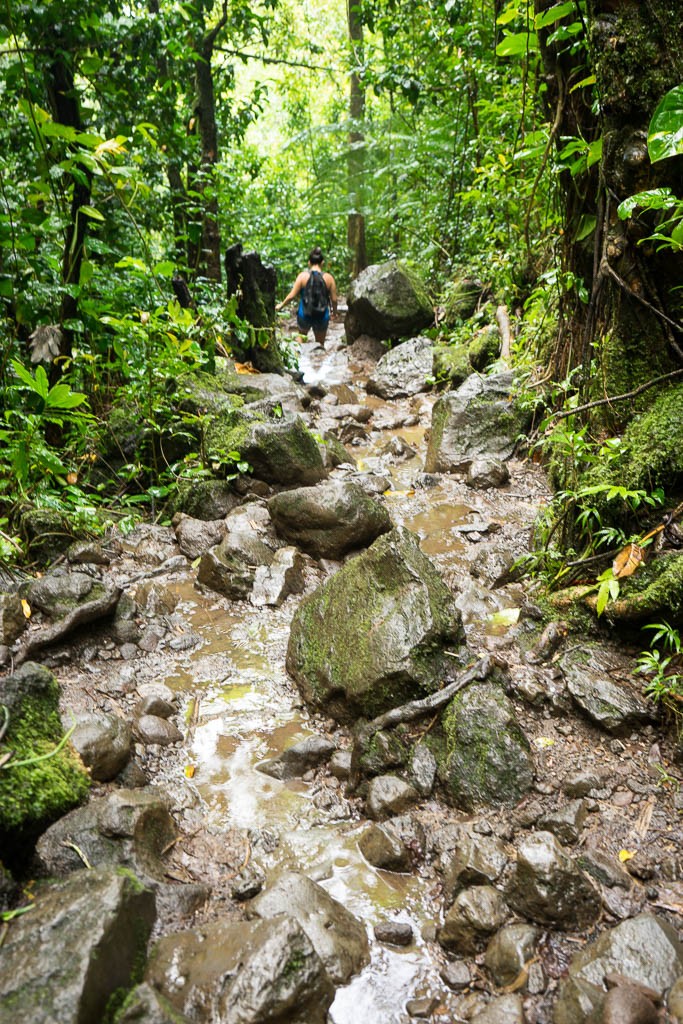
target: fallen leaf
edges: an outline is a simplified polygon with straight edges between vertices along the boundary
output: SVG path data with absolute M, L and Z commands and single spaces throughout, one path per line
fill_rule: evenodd
M 21 598 L 21 603 L 24 616 L 28 619 L 30 618 L 32 613 L 31 608 L 27 600 Z
M 509 626 L 515 625 L 519 621 L 520 608 L 504 608 L 490 615 L 488 620 L 492 625 Z
M 195 774 L 195 770 L 196 770 L 194 765 L 189 764 L 185 766 L 184 771 L 185 777 L 189 779 L 193 778 Z
M 623 863 L 631 859 L 635 856 L 636 851 L 630 851 L 626 849 L 622 849 L 619 853 L 619 860 Z
M 535 745 L 540 749 L 552 747 L 555 743 L 555 740 L 549 737 L 537 737 L 534 741 Z
M 630 543 L 621 549 L 613 561 L 612 568 L 613 576 L 618 579 L 624 578 L 632 575 L 644 559 L 645 555 L 644 549 L 635 543 Z
M 67 484 L 74 485 L 78 483 L 78 474 L 74 472 L 69 472 L 66 476 Z
M 383 492 L 384 496 L 391 497 L 405 497 L 414 496 L 415 492 L 414 489 L 402 490 L 394 490 L 390 488 Z
M 238 374 L 259 374 L 259 371 L 253 367 L 253 365 L 249 362 L 243 363 L 235 362 L 234 365 L 235 369 Z

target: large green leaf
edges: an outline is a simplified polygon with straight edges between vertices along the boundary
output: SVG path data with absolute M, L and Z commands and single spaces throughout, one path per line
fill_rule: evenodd
M 650 122 L 648 136 L 648 148 L 650 159 L 654 163 L 669 157 L 683 154 L 683 85 L 679 85 L 670 90 L 663 98 L 657 107 Z
M 496 55 L 503 57 L 524 56 L 528 53 L 534 53 L 538 51 L 538 37 L 536 33 L 521 32 L 523 33 L 513 33 L 505 35 L 501 42 L 496 46 Z

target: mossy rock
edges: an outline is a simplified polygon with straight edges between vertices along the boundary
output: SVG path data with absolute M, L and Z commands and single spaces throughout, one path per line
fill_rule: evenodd
M 23 512 L 20 518 L 20 530 L 26 541 L 28 554 L 42 564 L 47 564 L 65 553 L 77 537 L 73 529 L 67 521 L 65 517 L 55 510 L 44 508 L 32 508 Z
M 448 704 L 441 721 L 445 744 L 437 751 L 438 773 L 446 794 L 455 806 L 470 811 L 479 806 L 503 806 L 517 803 L 533 784 L 533 763 L 529 743 L 516 718 L 513 706 L 498 683 L 483 683 L 471 686 L 458 695 Z
M 444 344 L 438 344 L 433 346 L 433 376 L 437 383 L 447 382 L 453 387 L 457 387 L 465 381 L 469 375 L 473 372 L 469 357 L 468 347 L 463 344 L 448 345 Z
M 229 413 L 241 407 L 244 403 L 244 398 L 239 394 L 230 392 L 223 387 L 221 379 L 213 374 L 202 371 L 184 375 L 176 382 L 175 393 L 180 409 L 188 413 L 199 416 L 206 415 L 218 416 Z
M 8 862 L 25 852 L 19 844 L 32 838 L 85 799 L 90 785 L 90 778 L 79 757 L 67 743 L 57 754 L 52 754 L 64 736 L 58 708 L 59 686 L 53 674 L 38 664 L 28 662 L 4 680 L 2 700 L 9 712 L 9 727 L 2 743 L 3 751 L 13 751 L 13 758 L 0 768 L 0 837 Z M 33 761 L 25 766 L 19 763 L 25 760 Z
M 621 581 L 619 597 L 614 601 L 609 601 L 604 611 L 605 620 L 614 623 L 625 623 L 666 620 L 673 624 L 683 622 L 683 551 L 662 552 L 648 562 L 641 564 L 633 575 Z M 573 603 L 581 602 L 595 612 L 597 604 L 596 588 L 592 586 L 578 586 L 559 591 L 551 596 L 554 608 L 564 610 Z
M 252 468 L 254 476 L 268 483 L 289 485 L 318 483 L 327 474 L 316 440 L 298 416 L 288 413 L 277 412 L 266 404 L 259 407 L 237 409 L 223 415 L 207 417 L 205 425 L 205 444 L 208 452 L 224 453 L 237 452 Z
M 468 347 L 468 356 L 471 366 L 475 371 L 482 372 L 497 360 L 500 349 L 500 336 L 496 325 L 489 325 L 476 333 Z
M 414 271 L 396 260 L 390 260 L 382 264 L 369 266 L 353 281 L 348 290 L 347 297 L 348 310 L 345 320 L 345 332 L 349 344 L 363 333 L 379 339 L 391 339 L 411 337 L 433 322 L 433 308 L 422 281 Z
M 444 304 L 444 314 L 443 319 L 447 326 L 456 326 L 466 320 L 470 319 L 476 311 L 485 294 L 486 288 L 477 278 L 463 277 L 450 283 L 447 287 Z
M 286 666 L 296 681 L 306 701 L 344 721 L 360 714 L 371 718 L 410 699 L 438 690 L 451 667 L 446 651 L 463 643 L 462 624 L 451 593 L 432 562 L 420 550 L 417 538 L 404 528 L 397 528 L 379 538 L 365 552 L 347 562 L 342 569 L 301 602 L 292 622 Z
M 181 512 L 196 519 L 207 521 L 222 519 L 231 511 L 240 504 L 242 499 L 236 494 L 231 481 L 216 479 L 189 479 L 180 483 L 171 505 L 171 514 Z

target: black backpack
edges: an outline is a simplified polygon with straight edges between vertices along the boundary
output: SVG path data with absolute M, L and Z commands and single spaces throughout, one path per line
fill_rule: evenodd
M 316 318 L 322 317 L 329 305 L 329 296 L 328 289 L 321 272 L 316 270 L 312 270 L 304 287 L 302 295 L 303 303 L 303 311 L 305 316 Z

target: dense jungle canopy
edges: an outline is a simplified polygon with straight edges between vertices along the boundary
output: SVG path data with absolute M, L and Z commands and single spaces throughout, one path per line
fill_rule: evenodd
M 683 129 L 683 57 L 680 4 L 669 0 L 510 0 L 360 0 L 358 4 L 226 0 L 6 3 L 0 13 L 0 85 L 4 112 L 0 166 L 1 449 L 0 462 L 0 556 L 7 561 L 40 556 L 31 543 L 45 532 L 101 531 L 140 516 L 168 517 L 179 482 L 212 474 L 231 477 L 247 470 L 238 451 L 208 451 L 194 428 L 201 411 L 178 402 L 174 384 L 187 371 L 212 368 L 215 351 L 278 368 L 296 365 L 296 348 L 267 311 L 253 315 L 226 293 L 224 253 L 238 243 L 275 267 L 281 298 L 316 242 L 343 289 L 364 266 L 397 257 L 424 276 L 437 312 L 432 337 L 455 347 L 504 307 L 509 315 L 518 396 L 530 409 L 560 497 L 550 510 L 538 562 L 553 574 L 567 557 L 578 559 L 638 538 L 677 502 L 681 473 Z M 479 280 L 487 300 L 463 320 L 457 302 L 462 279 Z M 123 444 L 122 420 L 137 425 L 136 442 Z M 635 412 L 641 427 L 623 442 Z

